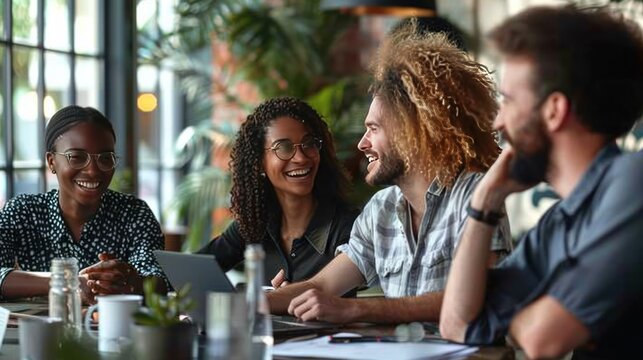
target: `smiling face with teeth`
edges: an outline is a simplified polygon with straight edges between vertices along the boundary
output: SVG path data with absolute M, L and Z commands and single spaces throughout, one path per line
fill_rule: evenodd
M 263 168 L 279 199 L 282 199 L 287 196 L 306 197 L 313 197 L 312 193 L 315 179 L 319 167 L 320 159 L 319 152 L 315 152 L 313 156 L 308 156 L 302 151 L 300 146 L 297 146 L 295 154 L 292 159 L 284 161 L 278 158 L 272 150 L 266 150 L 263 159 Z M 279 117 L 271 122 L 269 127 L 266 130 L 264 148 L 269 148 L 278 144 L 283 141 L 290 141 L 295 144 L 299 144 L 313 136 L 309 129 L 301 122 L 290 117 Z
M 390 146 L 389 139 L 383 126 L 384 114 L 381 101 L 376 95 L 372 102 L 365 120 L 366 131 L 358 145 L 359 150 L 363 152 L 368 160 L 367 173 L 365 178 L 366 182 L 372 185 L 388 185 L 395 184 L 400 177 L 404 175 L 405 171 L 404 162 L 397 152 Z
M 114 170 L 103 171 L 98 168 L 93 156 L 88 166 L 82 169 L 73 169 L 64 156 L 47 153 L 47 162 L 50 169 L 55 170 L 59 186 L 59 199 L 62 210 L 80 207 L 89 212 L 96 211 L 100 205 L 101 196 L 107 189 L 114 174 Z M 89 122 L 81 122 L 64 132 L 56 141 L 53 149 L 57 152 L 62 153 L 72 150 L 80 150 L 93 154 L 114 151 L 115 140 L 111 132 L 96 124 Z

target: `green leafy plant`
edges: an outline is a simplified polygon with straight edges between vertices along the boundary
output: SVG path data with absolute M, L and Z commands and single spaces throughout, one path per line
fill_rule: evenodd
M 141 64 L 165 64 L 177 75 L 187 102 L 189 125 L 182 133 L 177 142 L 177 151 L 186 172 L 171 204 L 166 210 L 186 220 L 188 231 L 183 247 L 184 251 L 195 251 L 214 235 L 222 231 L 231 219 L 212 215 L 214 211 L 228 207 L 231 181 L 226 164 L 237 127 L 229 124 L 213 123 L 212 114 L 218 111 L 212 101 L 214 91 L 229 103 L 249 113 L 261 100 L 282 95 L 296 96 L 310 102 L 326 119 L 333 134 L 340 160 L 355 163 L 347 167 L 352 174 L 357 173 L 356 144 L 363 132 L 363 118 L 369 102 L 366 95 L 367 80 L 361 72 L 351 71 L 336 61 L 335 53 L 344 46 L 341 41 L 347 30 L 353 29 L 358 19 L 336 12 L 321 11 L 320 0 L 267 2 L 263 0 L 179 0 L 176 9 L 177 18 L 175 31 L 161 32 L 155 27 L 143 27 L 139 35 L 139 60 Z M 259 99 L 248 100 L 237 91 L 241 84 L 250 84 L 257 90 Z M 213 45 L 225 45 L 227 52 L 213 52 Z
M 187 284 L 176 292 L 167 296 L 163 296 L 155 292 L 156 286 L 156 279 L 152 278 L 144 279 L 143 289 L 146 301 L 146 307 L 134 314 L 134 322 L 139 325 L 167 327 L 181 323 L 179 315 L 188 311 L 193 308 L 195 304 L 193 300 L 188 297 L 191 285 Z

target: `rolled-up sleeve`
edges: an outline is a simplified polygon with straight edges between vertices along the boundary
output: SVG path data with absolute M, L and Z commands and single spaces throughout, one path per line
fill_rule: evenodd
M 372 233 L 374 230 L 372 211 L 376 211 L 373 198 L 367 204 L 362 212 L 356 219 L 353 225 L 348 243 L 342 245 L 337 248 L 336 253 L 344 252 L 358 268 L 364 277 L 368 286 L 372 286 L 378 284 L 378 278 L 375 266 L 375 259 L 373 239 Z

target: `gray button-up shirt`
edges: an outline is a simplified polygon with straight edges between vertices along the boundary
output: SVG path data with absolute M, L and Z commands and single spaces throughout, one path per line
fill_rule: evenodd
M 643 336 L 643 152 L 623 155 L 614 143 L 602 150 L 569 196 L 552 207 L 539 222 L 520 242 L 514 253 L 505 259 L 496 269 L 490 270 L 485 307 L 477 319 L 469 325 L 466 336 L 467 343 L 489 343 L 501 341 L 507 332 L 511 319 L 516 313 L 541 296 L 548 295 L 553 297 L 589 329 L 592 340 L 597 345 L 595 351 L 576 350 L 574 357 L 593 356 L 600 358 L 630 358 L 631 354 L 641 354 L 640 342 Z
M 409 206 L 399 187 L 391 186 L 376 193 L 366 205 L 363 211 L 354 223 L 349 242 L 339 247 L 338 251 L 344 252 L 356 265 L 364 276 L 369 286 L 379 284 L 387 297 L 415 296 L 428 292 L 443 291 L 454 252 L 467 218 L 466 209 L 476 185 L 483 175 L 478 173 L 461 173 L 451 188 L 447 188 L 434 181 L 429 187 L 426 193 L 426 208 L 419 230 L 417 240 L 413 236 Z M 511 250 L 511 243 L 509 225 L 505 216 L 495 233 L 491 250 Z

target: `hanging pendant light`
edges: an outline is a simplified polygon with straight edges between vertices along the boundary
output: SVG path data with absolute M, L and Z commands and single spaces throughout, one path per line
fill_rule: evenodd
M 434 0 L 323 0 L 321 4 L 321 9 L 326 10 L 338 10 L 355 15 L 384 15 L 404 17 L 430 17 L 436 15 L 436 5 Z

